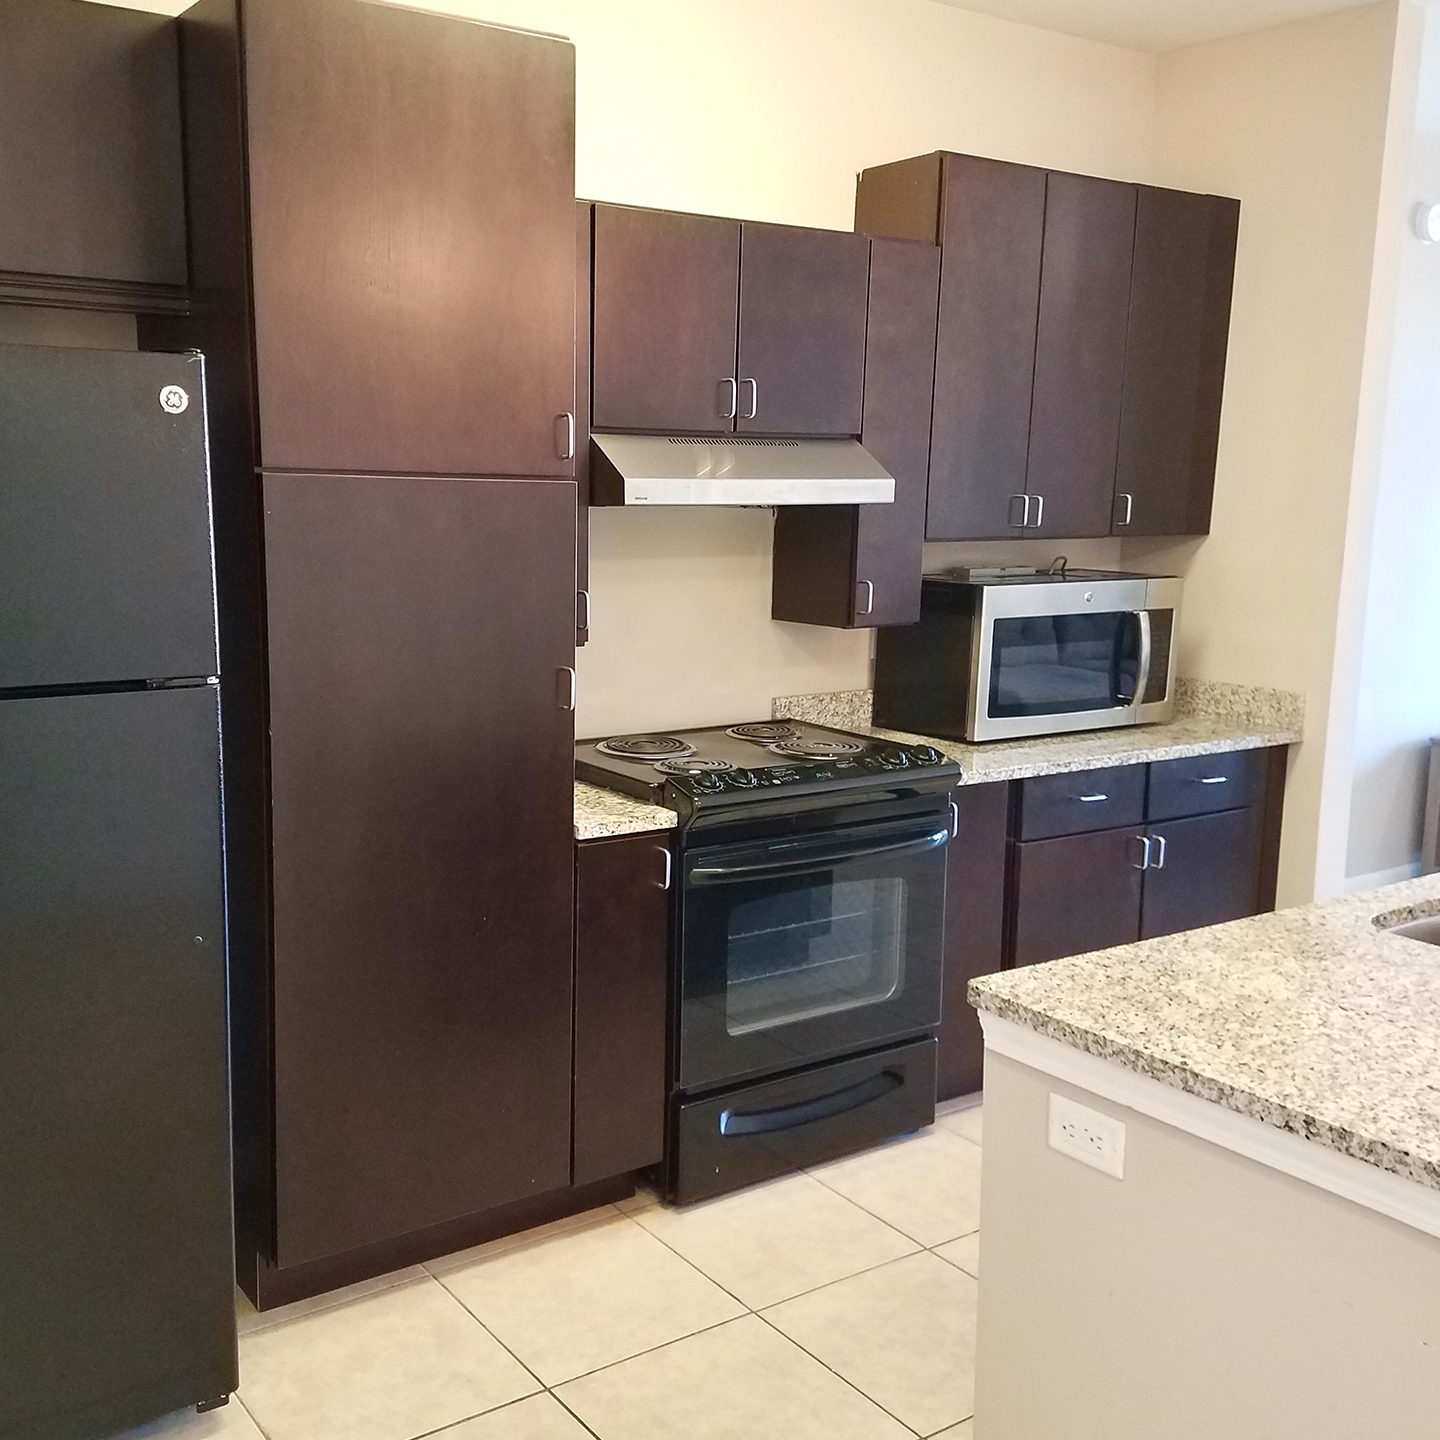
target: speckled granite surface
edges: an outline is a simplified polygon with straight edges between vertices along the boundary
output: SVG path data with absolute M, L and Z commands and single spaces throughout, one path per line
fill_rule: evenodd
M 1440 1189 L 1440 948 L 1386 933 L 1380 926 L 1440 913 L 1440 874 L 1369 892 L 978 979 L 970 984 L 970 1003 L 1072 1046 L 1434 1189 Z
M 1177 687 L 1177 718 L 1168 723 L 978 744 L 876 728 L 871 725 L 872 692 L 867 690 L 805 696 L 777 697 L 772 703 L 772 717 L 798 719 L 903 741 L 932 744 L 963 767 L 962 784 L 975 784 L 1295 743 L 1301 739 L 1304 697 L 1284 691 L 1182 680 Z
M 595 839 L 674 828 L 679 817 L 674 811 L 642 802 L 616 792 L 577 781 L 574 786 L 574 813 L 575 835 L 578 840 Z

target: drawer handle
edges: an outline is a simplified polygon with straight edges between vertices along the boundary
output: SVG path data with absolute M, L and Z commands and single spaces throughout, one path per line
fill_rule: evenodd
M 1215 785 L 1227 783 L 1230 777 L 1222 775 L 1199 778 L 1198 783 L 1205 785 Z
M 1080 803 L 1091 803 L 1106 802 L 1109 798 L 1108 794 L 1102 793 L 1093 793 L 1095 794 L 1082 795 L 1075 797 Z
M 859 1083 L 808 1101 L 768 1110 L 740 1111 L 724 1110 L 719 1117 L 719 1130 L 722 1136 L 734 1136 L 773 1133 L 820 1121 L 873 1103 L 903 1086 L 905 1077 L 892 1070 L 886 1070 Z

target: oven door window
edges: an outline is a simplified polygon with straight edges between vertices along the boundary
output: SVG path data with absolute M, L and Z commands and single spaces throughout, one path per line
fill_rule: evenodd
M 992 718 L 1058 715 L 1110 710 L 1133 704 L 1139 675 L 1141 643 L 1139 618 L 1134 612 L 1108 612 L 1034 617 L 999 618 L 993 622 L 988 710 Z
M 948 813 L 688 853 L 685 861 L 680 950 L 680 1084 L 693 1087 L 791 1067 L 921 1031 L 939 1020 Z
M 797 880 L 760 882 L 753 897 L 742 901 L 729 911 L 727 940 L 726 1029 L 733 1036 L 889 1000 L 903 986 L 906 880 L 896 876 L 843 880 L 822 873 Z

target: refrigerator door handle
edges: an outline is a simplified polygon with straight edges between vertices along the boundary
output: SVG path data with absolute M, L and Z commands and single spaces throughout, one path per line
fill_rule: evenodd
M 572 667 L 561 667 L 557 672 L 557 676 L 561 698 L 559 703 L 561 708 L 573 712 L 576 707 L 576 670 Z

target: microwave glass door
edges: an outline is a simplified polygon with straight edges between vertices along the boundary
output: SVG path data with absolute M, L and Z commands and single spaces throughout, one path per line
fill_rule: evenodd
M 682 904 L 680 1082 L 686 1089 L 795 1065 L 918 1031 L 938 1021 L 948 813 L 760 843 L 716 847 L 687 855 Z
M 996 618 L 993 622 L 987 707 L 990 718 L 1038 717 L 1108 711 L 1134 704 L 1141 664 L 1141 626 L 1138 614 L 1127 611 Z

